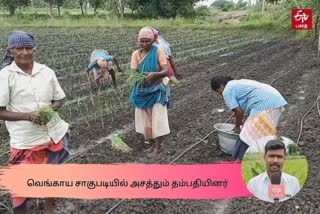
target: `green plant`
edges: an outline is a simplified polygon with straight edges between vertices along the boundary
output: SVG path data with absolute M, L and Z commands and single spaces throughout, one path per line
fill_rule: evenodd
M 195 15 L 198 16 L 210 16 L 210 9 L 209 11 L 208 7 L 204 6 L 201 6 L 195 9 Z
M 299 154 L 299 150 L 297 145 L 295 144 L 289 144 L 288 147 L 288 154 L 291 156 L 298 156 Z
M 263 171 L 264 173 L 265 167 L 257 161 L 255 161 L 254 166 L 255 167 L 251 167 L 251 172 L 253 177 L 258 175 L 262 173 Z
M 222 10 L 224 12 L 226 12 L 230 9 L 227 7 L 223 7 Z
M 111 137 L 111 145 L 114 150 L 120 151 L 125 153 L 129 153 L 132 149 L 126 144 L 123 141 L 121 137 L 117 134 L 113 134 Z
M 55 112 L 52 108 L 48 106 L 44 106 L 44 107 L 39 108 L 37 112 L 38 117 L 42 120 L 40 121 L 46 122 L 44 123 L 51 122 L 49 121 L 55 122 L 54 120 L 58 119 L 58 117 L 59 117 L 57 112 Z
M 0 211 L 2 211 L 9 214 L 14 214 L 14 211 L 11 207 L 7 202 L 0 202 Z
M 143 80 L 145 76 L 143 73 L 137 72 L 131 72 L 130 71 L 129 76 L 127 80 L 127 84 L 131 87 L 136 86 L 134 85 L 139 85 L 143 83 Z
M 180 81 L 175 78 L 176 77 L 171 77 L 169 83 L 170 86 L 173 87 L 177 86 L 181 86 L 181 85 Z
M 87 115 L 88 114 L 83 114 L 82 109 L 81 111 L 80 99 L 78 99 L 77 102 L 77 112 L 79 112 L 81 116 L 84 120 L 89 129 L 92 129 L 88 118 Z

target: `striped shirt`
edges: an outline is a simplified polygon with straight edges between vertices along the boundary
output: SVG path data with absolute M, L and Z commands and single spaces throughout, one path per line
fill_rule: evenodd
M 263 111 L 270 109 L 282 107 L 287 105 L 288 103 L 276 89 L 269 85 L 252 80 L 244 79 L 239 80 L 233 80 L 228 82 L 225 87 L 222 94 L 226 104 L 230 110 L 240 107 L 246 114 L 252 117 Z

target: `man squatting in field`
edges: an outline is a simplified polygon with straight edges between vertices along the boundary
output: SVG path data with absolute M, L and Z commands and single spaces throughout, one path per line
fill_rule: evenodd
M 170 133 L 168 118 L 167 106 L 169 102 L 170 90 L 168 85 L 169 79 L 167 76 L 167 60 L 163 50 L 153 44 L 155 40 L 153 29 L 150 27 L 145 27 L 140 30 L 138 40 L 140 48 L 132 53 L 131 64 L 131 68 L 132 72 L 139 72 L 147 75 L 142 84 L 136 84 L 133 88 L 130 95 L 129 102 L 131 104 L 135 107 L 135 128 L 137 132 L 143 134 L 146 143 L 152 143 L 151 152 L 150 156 L 160 158 L 163 152 L 162 143 L 162 137 Z
M 87 73 L 89 73 L 89 71 L 93 70 L 94 78 L 97 84 L 99 85 L 104 83 L 109 74 L 111 75 L 113 84 L 116 89 L 116 81 L 115 72 L 113 68 L 113 62 L 116 64 L 118 72 L 122 72 L 117 61 L 113 56 L 109 55 L 107 51 L 103 50 L 95 50 L 91 53 L 90 62 L 87 68 Z
M 6 126 L 10 136 L 10 157 L 8 162 L 9 166 L 19 164 L 58 164 L 63 162 L 69 155 L 68 146 L 70 142 L 69 125 L 58 117 L 56 117 L 54 122 L 45 120 L 36 113 L 38 109 L 44 106 L 49 106 L 56 111 L 62 106 L 62 99 L 66 97 L 58 81 L 54 71 L 42 64 L 37 63 L 33 59 L 35 48 L 35 42 L 33 36 L 27 33 L 19 31 L 9 33 L 7 53 L 3 64 L 3 68 L 0 72 L 0 120 L 6 121 Z M 20 214 L 27 213 L 26 198 L 18 197 L 13 197 L 12 201 L 15 213 Z M 45 201 L 45 214 L 51 214 L 53 211 L 54 198 L 47 198 Z
M 240 133 L 239 139 L 237 141 L 233 151 L 232 157 L 238 161 L 242 160 L 245 153 L 249 146 L 255 146 L 259 138 L 266 136 L 273 136 L 277 135 L 276 128 L 281 115 L 285 108 L 284 108 L 288 103 L 276 89 L 269 85 L 252 80 L 245 79 L 233 80 L 233 78 L 225 76 L 217 76 L 212 78 L 211 83 L 211 88 L 220 95 L 222 95 L 228 108 L 234 112 L 235 116 L 235 126 L 234 131 Z M 248 117 L 243 126 L 240 132 L 240 127 L 243 123 L 244 112 Z

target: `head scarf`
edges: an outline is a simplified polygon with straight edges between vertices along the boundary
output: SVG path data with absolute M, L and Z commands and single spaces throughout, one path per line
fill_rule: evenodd
M 157 38 L 159 35 L 159 30 L 155 28 L 152 28 L 155 38 Z
M 152 29 L 154 36 L 154 42 L 157 44 L 159 44 L 158 37 L 159 39 L 159 32 L 156 28 L 152 28 Z
M 146 27 L 142 28 L 139 32 L 138 40 L 143 39 L 149 39 L 153 40 L 155 39 L 155 35 L 153 29 L 154 28 L 149 27 Z
M 14 59 L 8 51 L 10 49 L 23 46 L 29 46 L 33 47 L 35 46 L 34 37 L 31 35 L 25 32 L 21 31 L 15 31 L 10 33 L 9 32 L 8 43 L 7 51 L 6 53 L 2 64 L 1 69 L 8 65 L 10 65 L 14 60 Z
M 10 49 L 21 46 L 30 46 L 35 47 L 34 40 L 33 36 L 25 32 L 21 31 L 14 31 L 9 34 L 8 41 L 8 48 Z

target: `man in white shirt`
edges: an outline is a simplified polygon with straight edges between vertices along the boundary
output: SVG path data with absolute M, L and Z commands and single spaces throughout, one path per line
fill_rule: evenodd
M 0 72 L 0 120 L 6 121 L 6 126 L 10 136 L 10 154 L 9 165 L 22 164 L 56 164 L 61 163 L 69 156 L 68 147 L 70 141 L 70 137 L 68 133 L 69 125 L 60 118 L 57 113 L 54 113 L 56 119 L 48 121 L 40 116 L 37 112 L 41 107 L 47 107 L 57 111 L 62 105 L 62 99 L 65 98 L 65 94 L 61 87 L 53 70 L 44 65 L 38 63 L 33 60 L 33 54 L 35 49 L 35 45 L 33 36 L 27 33 L 19 31 L 9 33 L 7 54 L 3 63 L 3 68 Z M 14 207 L 15 213 L 26 213 L 26 198 L 18 197 L 13 197 L 12 202 Z M 51 214 L 53 211 L 53 198 L 46 199 L 45 214 Z
M 248 190 L 256 197 L 263 201 L 272 202 L 279 201 L 283 201 L 287 200 L 297 194 L 300 190 L 299 182 L 297 178 L 288 174 L 281 172 L 281 170 L 285 161 L 286 152 L 286 148 L 284 143 L 279 140 L 271 140 L 266 144 L 265 149 L 265 153 L 264 157 L 266 164 L 266 171 L 263 173 L 250 179 L 247 185 Z M 271 184 L 273 184 L 272 179 L 275 179 L 271 177 L 277 173 L 281 175 L 278 183 L 284 187 L 284 198 L 279 198 L 279 200 L 269 197 L 268 190 Z

